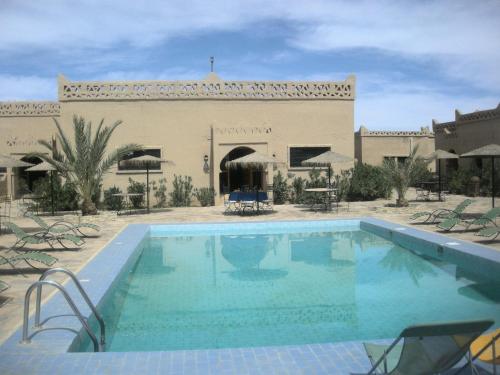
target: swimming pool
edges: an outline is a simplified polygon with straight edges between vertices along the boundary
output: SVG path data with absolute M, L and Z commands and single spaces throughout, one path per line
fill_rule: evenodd
M 122 270 L 98 306 L 107 321 L 107 351 L 143 351 L 228 348 L 311 344 L 344 341 L 372 340 L 397 336 L 404 327 L 415 323 L 483 318 L 500 321 L 500 264 L 481 256 L 482 248 L 474 253 L 460 250 L 461 242 L 443 242 L 443 236 L 432 235 L 416 236 L 413 229 L 394 226 L 388 228 L 366 220 L 336 220 L 334 221 L 177 225 L 151 225 L 136 248 L 132 251 L 131 260 Z M 90 351 L 85 334 L 72 343 L 71 351 Z

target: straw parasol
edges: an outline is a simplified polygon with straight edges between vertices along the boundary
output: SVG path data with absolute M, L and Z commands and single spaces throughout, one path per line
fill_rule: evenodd
M 54 166 L 45 161 L 43 161 L 43 162 L 26 169 L 27 172 L 43 171 L 50 172 L 51 190 L 51 208 L 52 216 L 54 216 L 54 199 L 53 178 L 53 172 L 57 170 Z
M 302 161 L 301 165 L 307 166 L 311 166 L 328 167 L 328 177 L 329 187 L 331 184 L 331 169 L 333 164 L 343 163 L 348 162 L 352 162 L 354 159 L 348 156 L 343 155 L 332 151 L 327 151 L 315 157 Z
M 146 184 L 147 206 L 147 213 L 151 212 L 150 211 L 149 204 L 149 169 L 153 163 L 167 163 L 171 165 L 175 164 L 171 161 L 162 159 L 158 157 L 150 155 L 144 155 L 124 160 L 125 161 L 144 165 L 146 168 Z
M 495 207 L 495 181 L 494 160 L 496 157 L 500 157 L 500 145 L 494 144 L 490 144 L 485 146 L 484 146 L 466 153 L 462 154 L 461 157 L 472 158 L 491 158 L 491 166 L 492 200 L 492 207 Z
M 266 168 L 269 164 L 276 165 L 285 163 L 279 161 L 274 157 L 262 154 L 257 152 L 252 153 L 244 156 L 227 162 L 225 164 L 227 168 L 236 168 L 240 166 L 246 166 L 251 168 L 262 169 Z M 257 212 L 259 212 L 259 202 L 258 189 L 256 189 Z
M 423 158 L 426 160 L 437 160 L 438 162 L 438 198 L 440 202 L 441 200 L 441 192 L 442 188 L 441 181 L 441 160 L 444 159 L 457 159 L 460 157 L 456 154 L 452 153 L 439 149 Z

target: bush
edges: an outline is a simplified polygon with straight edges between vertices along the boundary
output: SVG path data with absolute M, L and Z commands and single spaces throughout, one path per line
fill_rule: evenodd
M 337 189 L 337 199 L 339 202 L 343 200 L 346 200 L 349 192 L 352 180 L 352 169 L 348 170 L 343 170 L 340 175 L 335 175 L 334 180 L 334 185 Z
M 74 185 L 66 181 L 63 185 L 61 178 L 55 175 L 53 182 L 54 206 L 56 211 L 74 211 L 78 209 L 78 195 L 74 186 Z M 40 208 L 44 211 L 51 211 L 52 204 L 51 187 L 51 180 L 49 175 L 34 182 L 33 191 L 35 195 L 41 197 L 38 202 Z
M 160 208 L 165 207 L 166 207 L 167 203 L 167 197 L 166 193 L 167 189 L 166 184 L 166 178 L 161 178 L 158 182 L 154 181 L 151 184 L 152 188 L 151 188 L 154 192 L 154 196 L 156 200 L 156 203 L 154 207 Z
M 146 188 L 145 183 L 142 183 L 135 181 L 131 178 L 129 178 L 129 185 L 127 188 L 127 192 L 131 194 L 137 194 L 135 193 L 145 194 Z M 129 198 L 133 208 L 137 209 L 138 208 L 142 207 L 144 203 L 144 195 L 140 195 L 142 196 L 133 196 Z
M 424 181 L 433 181 L 435 178 L 434 174 L 429 170 L 428 165 L 429 163 L 421 159 L 416 159 L 415 161 L 415 165 L 414 167 L 415 169 L 413 173 L 413 180 L 411 185 L 414 186 L 419 182 Z
M 194 189 L 194 193 L 193 194 L 197 199 L 200 203 L 202 207 L 212 206 L 215 205 L 215 190 L 212 188 L 205 187 L 198 189 Z
M 327 187 L 328 182 L 326 177 L 321 176 L 321 169 L 312 169 L 309 173 L 309 180 L 305 182 L 305 188 L 323 188 Z M 304 192 L 303 196 L 302 203 L 309 204 L 309 205 L 321 203 L 323 201 L 323 197 L 321 195 L 308 192 Z
M 290 203 L 297 204 L 303 203 L 304 199 L 304 191 L 306 183 L 306 180 L 301 177 L 296 177 L 292 180 L 292 184 L 289 188 L 289 197 Z
M 171 199 L 170 204 L 175 207 L 180 207 L 184 206 L 189 207 L 191 203 L 191 197 L 193 188 L 192 183 L 192 178 L 188 176 L 180 176 L 174 175 L 173 186 L 173 190 L 170 194 Z
M 472 176 L 471 170 L 459 167 L 457 170 L 451 172 L 450 177 L 448 183 L 448 187 L 451 193 L 456 194 L 466 194 L 468 185 Z
M 347 199 L 351 201 L 362 200 L 360 201 L 374 200 L 380 198 L 390 198 L 392 190 L 391 186 L 387 181 L 384 173 L 381 167 L 373 166 L 358 162 L 353 169 L 350 187 L 347 194 Z
M 104 207 L 108 210 L 116 211 L 120 211 L 122 209 L 123 203 L 123 198 L 120 196 L 113 196 L 113 194 L 118 194 L 122 193 L 121 189 L 115 186 L 114 186 L 104 190 Z
M 286 180 L 281 173 L 281 171 L 277 171 L 279 172 L 273 177 L 273 199 L 275 204 L 282 204 L 286 203 L 287 198 L 288 194 L 288 189 Z

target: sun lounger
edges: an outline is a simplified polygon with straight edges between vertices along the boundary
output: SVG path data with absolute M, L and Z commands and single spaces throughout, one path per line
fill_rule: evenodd
M 463 201 L 452 210 L 448 209 L 442 208 L 432 211 L 428 211 L 418 212 L 414 214 L 410 217 L 410 220 L 415 220 L 419 218 L 426 217 L 423 222 L 434 222 L 438 219 L 444 219 L 444 220 L 455 217 L 461 217 L 463 212 L 469 205 L 473 203 L 473 200 L 469 199 L 466 199 Z
M 448 231 L 457 225 L 461 225 L 468 229 L 471 225 L 476 225 L 485 227 L 489 224 L 495 224 L 495 220 L 500 214 L 500 208 L 493 208 L 479 218 L 471 220 L 463 220 L 461 217 L 457 216 L 449 218 L 439 223 L 437 226 L 441 229 Z
M 27 244 L 35 245 L 47 243 L 53 249 L 56 242 L 64 248 L 68 248 L 64 242 L 69 242 L 78 247 L 82 246 L 84 242 L 81 238 L 72 234 L 65 233 L 59 234 L 54 234 L 47 231 L 42 231 L 31 234 L 32 233 L 27 233 L 15 224 L 11 222 L 6 222 L 5 225 L 13 232 L 17 239 L 16 243 L 10 248 L 13 250 L 21 250 Z
M 0 281 L 0 293 L 6 290 L 10 287 L 9 284 L 6 283 L 1 280 Z
M 397 339 L 390 345 L 383 345 L 367 343 L 363 344 L 373 367 L 367 374 L 403 374 L 408 375 L 437 374 L 449 370 L 464 357 L 469 350 L 470 344 L 492 325 L 494 321 L 485 320 L 481 321 L 474 321 L 454 322 L 438 324 L 431 324 L 411 326 L 403 330 Z
M 87 228 L 96 231 L 100 230 L 99 226 L 89 223 L 84 223 L 74 224 L 67 221 L 61 220 L 49 225 L 48 223 L 39 216 L 32 213 L 28 213 L 24 216 L 28 217 L 37 223 L 42 229 L 47 231 L 51 233 L 58 234 L 65 233 L 70 231 L 77 235 L 87 236 L 79 229 Z
M 43 264 L 49 267 L 56 263 L 58 259 L 48 254 L 38 251 L 29 251 L 31 252 L 20 253 L 10 257 L 6 257 L 0 254 L 0 265 L 4 265 L 8 264 L 16 271 L 20 272 L 16 266 L 17 262 L 23 261 L 31 267 L 35 269 L 39 269 L 30 262 L 35 262 Z

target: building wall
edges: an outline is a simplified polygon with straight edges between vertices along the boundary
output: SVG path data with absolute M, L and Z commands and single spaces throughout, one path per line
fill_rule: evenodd
M 97 124 L 103 117 L 107 126 L 118 120 L 124 121 L 116 130 L 109 144 L 110 150 L 128 143 L 137 143 L 147 147 L 161 148 L 162 158 L 174 161 L 174 166 L 162 164 L 162 170 L 151 172 L 150 181 L 166 176 L 169 189 L 174 175 L 191 175 L 195 187 L 213 186 L 218 193 L 220 165 L 227 153 L 238 146 L 246 146 L 265 154 L 272 155 L 286 164 L 280 168 L 286 173 L 290 171 L 299 175 L 307 175 L 308 168 L 290 168 L 288 149 L 292 146 L 329 146 L 337 152 L 354 157 L 353 117 L 354 107 L 354 76 L 340 82 L 226 82 L 211 74 L 205 81 L 181 82 L 71 82 L 60 76 L 59 81 L 59 106 L 57 116 L 65 131 L 72 132 L 72 116 L 78 115 Z M 10 146 L 4 141 L 0 142 L 0 153 L 11 154 L 39 150 L 36 139 L 49 139 L 56 133 L 52 118 L 45 116 L 21 117 L 5 107 L 13 103 L 0 103 L 0 129 L 11 137 L 19 139 L 23 145 Z M 145 172 L 119 171 L 116 166 L 104 178 L 104 188 L 114 185 L 126 189 L 129 176 L 136 180 L 145 179 Z M 204 169 L 204 155 L 209 157 L 210 172 Z M 267 178 L 272 184 L 271 167 Z
M 364 163 L 375 165 L 381 165 L 385 157 L 407 157 L 414 148 L 418 145 L 417 155 L 422 156 L 426 156 L 434 151 L 434 134 L 430 132 L 428 128 L 422 128 L 421 131 L 370 131 L 363 126 L 355 134 L 355 153 L 358 160 Z M 429 168 L 434 169 L 433 164 Z

